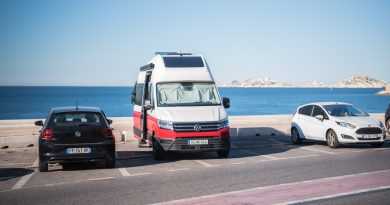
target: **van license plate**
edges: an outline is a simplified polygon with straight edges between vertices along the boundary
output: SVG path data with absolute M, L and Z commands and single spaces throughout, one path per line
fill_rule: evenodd
M 91 148 L 67 148 L 66 151 L 67 154 L 86 154 L 91 153 Z
M 208 145 L 208 140 L 206 139 L 204 140 L 188 140 L 188 145 Z

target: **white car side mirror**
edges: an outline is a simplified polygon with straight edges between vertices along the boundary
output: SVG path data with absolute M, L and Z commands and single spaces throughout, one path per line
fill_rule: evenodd
M 315 118 L 322 121 L 323 119 L 324 121 L 324 116 L 322 115 L 316 115 Z

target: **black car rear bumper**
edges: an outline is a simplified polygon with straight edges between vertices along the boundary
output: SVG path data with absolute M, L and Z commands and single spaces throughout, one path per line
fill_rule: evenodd
M 56 163 L 79 162 L 89 162 L 100 161 L 111 160 L 115 159 L 115 141 L 111 140 L 107 140 L 103 142 L 99 143 L 94 143 L 72 144 L 55 144 L 42 140 L 39 147 L 39 153 L 40 159 L 45 161 L 49 163 Z M 91 153 L 81 154 L 67 154 L 66 151 L 67 148 L 91 148 Z

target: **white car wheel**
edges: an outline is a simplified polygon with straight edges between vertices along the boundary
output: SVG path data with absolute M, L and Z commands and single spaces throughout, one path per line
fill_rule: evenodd
M 293 144 L 297 144 L 301 143 L 302 139 L 300 138 L 298 130 L 294 127 L 291 129 L 291 139 Z
M 338 140 L 337 134 L 333 130 L 329 130 L 327 133 L 326 138 L 327 143 L 330 148 L 337 148 L 340 144 Z

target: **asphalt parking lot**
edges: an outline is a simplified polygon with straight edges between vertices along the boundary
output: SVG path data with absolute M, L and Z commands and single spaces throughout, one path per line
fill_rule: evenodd
M 368 145 L 358 145 L 344 146 L 338 149 L 331 149 L 327 147 L 325 143 L 317 142 L 307 142 L 301 145 L 292 145 L 288 136 L 282 135 L 270 135 L 266 136 L 257 136 L 239 137 L 233 138 L 230 157 L 226 159 L 219 159 L 215 153 L 193 153 L 187 154 L 169 153 L 164 161 L 154 161 L 151 156 L 151 148 L 137 148 L 136 141 L 124 142 L 117 142 L 117 161 L 116 168 L 112 169 L 105 169 L 103 164 L 96 163 L 86 164 L 74 164 L 64 167 L 57 165 L 50 165 L 48 173 L 41 173 L 37 171 L 37 161 L 38 151 L 36 147 L 5 149 L 0 150 L 0 193 L 5 193 L 17 190 L 24 190 L 45 187 L 56 187 L 64 185 L 70 185 L 79 183 L 103 181 L 125 178 L 135 178 L 157 176 L 163 176 L 172 177 L 172 174 L 180 173 L 181 174 L 218 169 L 226 170 L 229 169 L 245 169 L 251 166 L 270 167 L 282 164 L 306 161 L 313 161 L 326 158 L 327 159 L 342 160 L 341 156 L 378 155 L 375 153 L 382 153 L 381 155 L 388 155 L 390 150 L 390 143 L 387 142 L 383 148 L 372 148 Z M 390 168 L 389 164 L 382 164 L 378 169 L 385 169 Z

